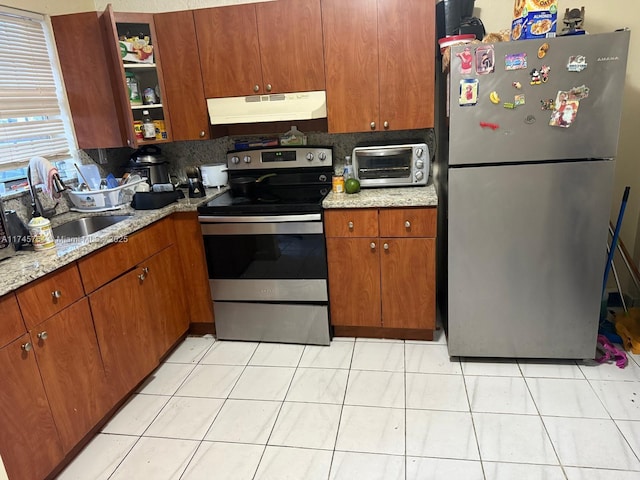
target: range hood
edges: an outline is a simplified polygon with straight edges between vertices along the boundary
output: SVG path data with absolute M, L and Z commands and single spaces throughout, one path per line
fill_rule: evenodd
M 326 91 L 312 91 L 306 92 L 260 95 L 241 97 L 213 98 L 206 100 L 211 124 L 216 125 L 267 122 L 305 120 L 320 118 L 326 118 L 327 114 L 326 107 Z

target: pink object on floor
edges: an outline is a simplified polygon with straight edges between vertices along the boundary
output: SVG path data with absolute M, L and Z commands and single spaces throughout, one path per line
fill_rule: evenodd
M 598 335 L 597 340 L 597 351 L 603 354 L 595 359 L 599 363 L 604 363 L 610 360 L 615 360 L 616 364 L 619 368 L 623 368 L 628 364 L 628 359 L 625 351 L 619 349 L 607 339 L 607 337 L 603 335 Z

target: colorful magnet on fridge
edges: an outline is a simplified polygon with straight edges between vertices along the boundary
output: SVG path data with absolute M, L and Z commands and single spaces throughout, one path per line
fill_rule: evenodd
M 542 84 L 547 82 L 549 77 L 549 73 L 551 70 L 551 68 L 549 66 L 545 65 L 543 65 L 540 70 Z
M 567 92 L 559 92 L 555 104 L 556 107 L 553 112 L 548 125 L 565 128 L 569 128 L 576 118 L 580 101 L 578 100 L 569 100 L 564 94 Z
M 555 108 L 555 104 L 554 99 L 549 99 L 547 100 L 540 100 L 542 110 L 554 110 Z
M 472 106 L 476 104 L 478 99 L 478 93 L 479 83 L 477 79 L 460 79 L 459 106 Z
M 479 125 L 483 128 L 489 128 L 495 131 L 495 130 L 499 129 L 499 125 L 495 123 L 485 122 L 480 122 Z
M 518 89 L 518 90 L 522 88 L 522 84 L 521 83 L 516 81 L 517 82 L 513 82 L 512 85 L 514 88 Z
M 583 55 L 578 55 L 574 56 L 570 56 L 567 63 L 567 70 L 571 72 L 580 72 L 585 69 L 586 69 L 588 65 L 586 61 L 586 57 Z
M 530 72 L 531 79 L 530 82 L 531 85 L 540 85 L 542 82 L 540 70 L 536 69 L 538 68 L 533 68 Z
M 460 60 L 460 69 L 459 67 L 460 74 L 464 75 L 473 74 L 473 61 L 474 57 L 471 51 L 470 47 L 465 47 L 463 51 L 455 54 Z
M 483 74 L 493 73 L 495 66 L 495 55 L 494 48 L 491 44 L 491 46 L 482 46 L 477 48 L 475 52 L 476 69 L 476 73 L 480 75 Z
M 503 107 L 507 109 L 514 109 L 515 107 L 515 103 L 511 102 L 505 102 L 504 104 L 503 102 Z
M 543 43 L 539 48 L 537 54 L 538 58 L 542 59 L 545 56 L 549 49 L 550 48 L 548 43 Z
M 523 94 L 519 94 L 514 97 L 514 105 L 517 107 L 525 104 L 525 95 Z
M 574 87 L 567 92 L 569 100 L 581 100 L 587 98 L 589 95 L 590 88 L 585 85 L 582 85 L 578 87 Z
M 510 70 L 527 69 L 527 53 L 518 53 L 516 54 L 509 54 L 505 56 L 505 70 Z
M 496 91 L 492 91 L 489 96 L 490 101 L 494 104 L 499 104 L 500 102 L 500 98 Z

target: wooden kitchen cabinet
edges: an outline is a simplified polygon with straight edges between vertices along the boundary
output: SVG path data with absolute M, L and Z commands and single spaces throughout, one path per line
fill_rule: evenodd
M 85 12 L 51 17 L 58 55 L 78 145 L 80 149 L 121 147 L 126 144 L 126 132 L 121 123 L 111 82 L 107 56 L 103 45 L 98 12 Z
M 331 320 L 336 336 L 373 336 L 424 339 L 432 339 L 435 322 L 435 254 L 436 208 L 412 208 L 402 209 L 390 208 L 386 209 L 338 209 L 325 211 L 325 224 L 329 278 Z
M 196 36 L 195 25 L 192 11 L 181 11 L 153 15 L 157 36 L 157 44 L 162 52 L 163 62 L 163 76 L 165 87 L 164 98 L 163 102 L 167 105 L 171 116 L 172 136 L 174 141 L 182 141 L 204 139 L 210 139 L 209 120 L 205 96 Z
M 103 417 L 115 403 L 116 399 L 107 387 L 106 379 L 87 298 L 83 298 L 41 324 L 31 332 L 31 341 L 56 427 L 65 453 L 69 452 Z
M 84 291 L 77 266 L 75 262 L 69 265 L 26 285 L 17 291 L 16 294 L 27 328 L 31 329 L 56 313 L 61 311 L 84 296 Z
M 0 350 L 0 434 L 0 450 L 9 479 L 41 479 L 46 477 L 64 457 L 63 449 L 44 388 L 29 335 L 25 334 Z
M 0 347 L 4 346 L 16 339 L 27 331 L 23 321 L 17 300 L 14 293 L 10 293 L 0 297 L 0 312 L 2 312 L 2 317 L 0 321 Z
M 322 0 L 322 15 L 329 133 L 335 133 L 433 128 L 434 123 L 435 47 L 435 0 Z
M 242 96 L 261 94 L 325 90 L 325 85 L 320 0 L 279 0 L 279 1 L 218 7 L 195 10 L 194 15 L 206 98 Z
M 122 13 L 113 11 L 111 4 L 108 4 L 100 19 L 109 66 L 112 89 L 116 100 L 116 107 L 118 111 L 120 124 L 126 134 L 126 146 L 137 147 L 146 144 L 168 142 L 173 140 L 168 106 L 163 104 L 165 89 L 160 51 L 158 46 L 153 14 L 139 13 Z M 121 56 L 121 46 L 118 39 L 123 36 L 129 37 L 136 36 L 148 36 L 153 47 L 153 62 L 149 63 L 128 61 Z M 153 104 L 133 105 L 130 100 L 126 77 L 127 73 L 134 74 L 140 85 L 140 97 L 144 99 L 144 89 L 151 89 L 161 96 Z M 144 110 L 148 110 L 151 117 L 156 123 L 156 138 L 148 140 L 136 137 L 134 122 L 142 122 Z

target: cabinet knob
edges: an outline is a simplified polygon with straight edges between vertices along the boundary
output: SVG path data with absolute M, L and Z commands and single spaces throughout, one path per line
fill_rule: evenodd
M 29 342 L 24 343 L 21 347 L 25 352 L 29 352 L 32 348 L 32 344 Z
M 384 243 L 383 246 L 384 250 L 389 250 L 389 245 L 388 243 Z
M 260 89 L 259 85 L 256 84 L 255 86 L 254 84 L 253 91 L 257 93 L 257 91 L 258 93 Z
M 272 85 L 271 84 L 267 84 L 266 86 L 266 90 L 267 92 L 271 92 L 272 88 Z
M 390 122 L 386 121 L 383 123 L 383 127 L 386 129 L 390 128 L 389 127 L 389 123 Z
M 411 226 L 411 225 L 410 221 L 406 220 L 404 224 L 405 228 L 409 229 Z
M 376 123 L 375 122 L 371 122 L 370 125 L 371 130 L 375 130 L 376 126 Z
M 199 136 L 200 138 L 204 138 L 205 134 L 205 131 L 200 131 Z
M 48 332 L 44 331 L 41 332 L 37 334 L 37 336 L 40 339 L 44 341 L 45 340 L 48 338 Z
M 376 246 L 375 242 L 371 242 L 370 245 L 371 250 L 375 250 Z
M 148 267 L 144 267 L 142 270 L 142 272 L 138 277 L 141 282 L 145 280 L 147 277 L 149 272 L 149 268 Z
M 53 299 L 57 299 L 61 298 L 62 294 L 61 291 L 57 290 L 53 291 L 51 293 Z
M 352 231 L 354 227 L 354 225 L 353 221 L 349 221 L 348 224 L 348 229 Z

